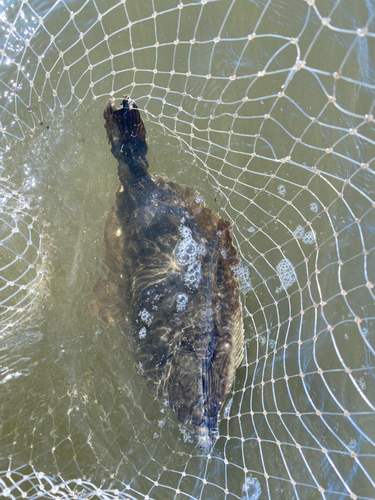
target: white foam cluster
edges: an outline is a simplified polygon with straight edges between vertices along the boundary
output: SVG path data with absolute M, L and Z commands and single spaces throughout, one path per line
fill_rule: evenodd
M 306 244 L 314 244 L 316 241 L 316 236 L 315 232 L 311 230 L 312 231 L 305 232 L 303 236 L 302 237 L 302 242 Z
M 143 326 L 139 331 L 139 338 L 142 339 L 146 338 L 147 330 L 145 326 Z
M 300 225 L 299 224 L 293 233 L 298 239 L 301 239 L 304 233 L 304 230 L 302 226 Z
M 201 278 L 201 264 L 200 260 L 196 260 L 193 264 L 189 265 L 186 271 L 185 277 L 185 281 L 188 286 L 192 288 L 198 288 Z
M 246 267 L 241 266 L 243 265 L 239 265 L 235 266 L 231 266 L 231 270 L 233 271 L 234 276 L 238 282 L 240 291 L 244 294 L 248 293 L 251 289 L 251 279 L 249 275 L 249 269 Z
M 197 204 L 202 203 L 204 200 L 202 196 L 201 195 L 197 195 L 195 200 Z
M 189 431 L 186 430 L 180 423 L 179 428 L 180 432 L 182 435 L 182 436 L 184 443 L 194 443 L 194 441 Z
M 205 254 L 206 250 L 204 246 L 198 243 L 193 239 L 191 229 L 185 226 L 181 225 L 179 231 L 182 237 L 177 247 L 176 254 L 176 261 L 179 266 L 187 266 L 185 277 L 185 283 L 190 288 L 198 288 L 202 276 L 200 256 Z
M 178 293 L 176 297 L 176 308 L 177 312 L 182 312 L 186 310 L 188 302 L 188 296 L 184 293 Z
M 281 283 L 281 287 L 276 290 L 278 292 L 282 290 L 282 289 L 286 290 L 297 280 L 297 276 L 294 269 L 292 263 L 288 259 L 284 258 L 279 263 L 276 267 L 279 277 Z
M 313 230 L 309 230 L 305 232 L 304 228 L 300 225 L 298 225 L 296 229 L 293 233 L 300 241 L 301 239 L 303 243 L 308 244 L 314 244 L 316 240 L 316 235 L 314 231 Z
M 263 346 L 264 345 L 266 344 L 267 340 L 265 336 L 261 335 L 258 338 L 259 343 Z
M 280 196 L 281 196 L 285 197 L 286 193 L 286 190 L 285 185 L 281 184 L 280 184 L 277 189 Z
M 145 309 L 143 309 L 139 314 L 141 320 L 149 326 L 151 325 L 153 318 L 153 316 Z

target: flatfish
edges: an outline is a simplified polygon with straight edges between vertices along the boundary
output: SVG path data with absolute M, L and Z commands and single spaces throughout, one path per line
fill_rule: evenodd
M 127 338 L 138 370 L 145 379 L 148 389 L 167 399 L 177 418 L 203 448 L 211 445 L 217 435 L 219 415 L 234 379 L 235 371 L 243 358 L 243 333 L 242 310 L 236 270 L 240 262 L 230 236 L 231 225 L 206 206 L 201 196 L 194 190 L 180 185 L 159 175 L 148 173 L 146 130 L 136 103 L 125 97 L 120 108 L 108 101 L 104 112 L 105 126 L 112 153 L 118 162 L 119 187 L 116 193 L 115 204 L 108 216 L 105 226 L 105 275 L 99 279 L 94 288 L 96 299 L 90 304 L 92 312 L 105 322 L 115 321 Z

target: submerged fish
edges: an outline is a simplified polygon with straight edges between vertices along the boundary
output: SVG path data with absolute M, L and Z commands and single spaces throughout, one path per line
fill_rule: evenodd
M 106 263 L 106 276 L 99 279 L 94 288 L 97 299 L 91 303 L 91 311 L 105 322 L 115 321 L 127 337 L 139 371 L 145 379 L 148 388 L 166 397 L 178 420 L 193 434 L 200 445 L 205 448 L 210 445 L 217 434 L 219 415 L 234 378 L 235 371 L 243 358 L 243 333 L 242 310 L 236 272 L 239 261 L 230 236 L 230 223 L 220 218 L 213 210 L 206 208 L 202 198 L 197 192 L 155 174 L 148 174 L 146 131 L 136 104 L 126 97 L 118 110 L 109 100 L 104 112 L 105 124 L 112 153 L 118 161 L 119 187 L 117 191 L 115 204 L 108 216 L 105 227 Z

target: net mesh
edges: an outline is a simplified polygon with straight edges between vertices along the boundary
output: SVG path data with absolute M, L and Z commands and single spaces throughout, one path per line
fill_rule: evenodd
M 0 490 L 5 498 L 192 499 L 323 498 L 369 499 L 375 497 L 374 260 L 374 93 L 375 7 L 370 0 L 236 0 L 179 2 L 175 0 L 63 1 L 1 1 L 0 149 L 3 175 L 0 186 L 1 251 L 1 315 Z M 244 264 L 238 269 L 244 303 L 245 357 L 222 416 L 218 441 L 209 454 L 204 454 L 178 424 L 164 402 L 150 395 L 133 372 L 131 358 L 116 327 L 104 328 L 73 306 L 79 295 L 88 309 L 90 286 L 74 292 L 73 285 L 99 273 L 100 250 L 94 250 L 92 262 L 83 254 L 83 232 L 90 248 L 102 238 L 105 209 L 101 198 L 72 203 L 71 192 L 99 193 L 106 180 L 101 173 L 103 162 L 110 163 L 100 111 L 109 97 L 117 101 L 129 93 L 142 111 L 154 160 L 152 168 L 181 182 L 199 188 L 209 204 L 233 224 L 233 239 Z M 46 230 L 60 252 L 55 259 L 43 250 L 44 229 L 29 206 L 43 206 L 43 219 L 55 226 Z M 67 129 L 67 143 L 89 125 L 94 154 L 77 142 L 72 146 L 59 142 Z M 73 225 L 72 210 L 81 215 L 75 242 L 57 234 Z M 44 319 L 45 327 L 25 326 L 25 320 L 37 309 Z M 84 217 L 97 204 L 102 215 L 97 229 Z M 64 324 L 70 316 L 77 317 L 76 335 L 64 333 Z M 93 175 L 87 183 L 82 172 L 86 157 Z M 48 180 L 41 195 L 35 172 Z M 63 262 L 74 262 L 67 276 Z M 52 294 L 42 293 L 48 280 Z M 46 272 L 48 260 L 56 270 Z M 51 211 L 59 200 L 61 210 Z M 107 210 L 115 198 L 110 193 Z M 85 109 L 95 114 L 89 120 Z
M 9 186 L 5 184 L 6 178 L 3 178 L 0 187 L 1 253 L 1 280 L 0 333 L 2 337 L 8 336 L 12 330 L 16 326 L 33 311 L 35 303 L 39 302 L 45 295 L 46 290 L 45 283 L 45 277 L 47 273 L 46 247 L 42 225 L 38 221 L 38 216 L 33 214 L 24 197 L 15 190 L 10 190 Z M 2 375 L 7 379 L 8 367 L 4 367 Z

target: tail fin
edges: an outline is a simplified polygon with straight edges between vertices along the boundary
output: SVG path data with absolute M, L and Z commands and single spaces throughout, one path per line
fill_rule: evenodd
M 112 147 L 111 149 L 113 154 L 118 160 L 120 164 L 128 164 L 133 174 L 146 173 L 148 165 L 146 158 L 147 149 L 146 138 L 146 130 L 137 105 L 126 95 L 123 101 L 121 107 L 117 109 L 111 101 L 108 101 L 103 115 L 105 120 L 105 127 L 107 131 L 108 142 Z

